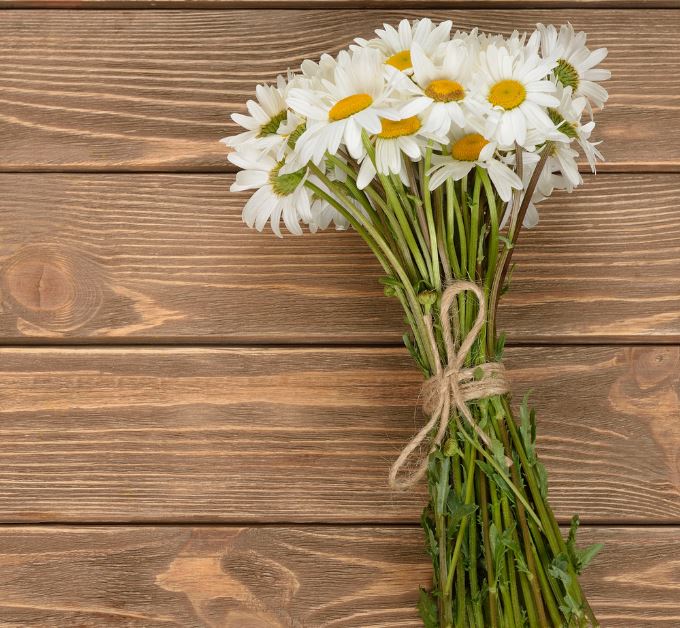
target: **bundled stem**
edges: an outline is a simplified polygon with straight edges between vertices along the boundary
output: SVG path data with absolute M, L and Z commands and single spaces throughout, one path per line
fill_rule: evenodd
M 485 627 L 509 628 L 555 626 L 598 626 L 577 577 L 598 548 L 579 551 L 575 545 L 576 517 L 567 541 L 563 537 L 548 502 L 546 473 L 535 451 L 535 418 L 525 399 L 516 418 L 507 393 L 467 402 L 475 425 L 464 422 L 455 410 L 449 418 L 445 439 L 429 453 L 426 472 L 430 500 L 422 515 L 428 551 L 433 561 L 433 588 L 421 591 L 419 607 L 426 628 Z M 496 336 L 496 306 L 505 287 L 513 249 L 538 179 L 552 146 L 547 142 L 525 191 L 515 193 L 507 234 L 503 238 L 498 224 L 506 209 L 486 171 L 478 166 L 460 181 L 449 180 L 432 193 L 429 188 L 429 170 L 432 150 L 428 147 L 420 172 L 407 171 L 410 193 L 398 177 L 381 175 L 363 191 L 357 188 L 355 171 L 345 166 L 346 181 L 332 180 L 322 168 L 309 164 L 320 185 L 310 180 L 305 184 L 344 215 L 370 247 L 387 273 L 384 281 L 386 294 L 399 298 L 412 331 L 403 340 L 427 379 L 434 375 L 446 360 L 446 330 L 452 327 L 434 319 L 447 283 L 453 279 L 471 280 L 482 288 L 489 309 L 484 326 L 464 360 L 467 368 L 502 359 L 503 339 Z M 479 306 L 473 294 L 458 294 L 453 328 L 458 330 L 460 342 L 472 329 Z M 522 176 L 522 152 L 517 146 L 515 171 Z M 363 135 L 369 160 L 375 158 L 370 140 Z M 332 166 L 343 169 L 342 161 L 329 157 Z

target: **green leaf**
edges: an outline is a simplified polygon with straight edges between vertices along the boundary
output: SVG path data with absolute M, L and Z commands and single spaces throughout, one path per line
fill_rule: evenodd
M 581 618 L 583 617 L 583 606 L 575 601 L 571 595 L 567 593 L 563 600 L 563 604 L 559 604 L 559 608 L 565 616 L 567 620 L 567 625 L 569 625 L 572 617 Z
M 407 194 L 407 198 L 414 204 L 414 206 L 418 207 L 423 205 L 423 201 L 420 197 L 414 196 L 416 195 Z
M 498 239 L 505 245 L 506 249 L 510 250 L 510 249 L 514 248 L 514 246 L 511 241 L 511 240 L 506 237 L 506 236 L 498 234 Z
M 491 439 L 491 448 L 493 456 L 495 460 L 498 465 L 504 472 L 508 473 L 508 465 L 507 465 L 504 447 L 501 441 L 492 436 Z
M 464 455 L 462 451 L 454 438 L 450 438 L 449 437 L 442 448 L 442 453 L 446 456 L 451 457 L 457 454 L 462 457 Z
M 524 554 L 520 546 L 518 541 L 514 536 L 515 525 L 505 531 L 500 540 L 513 555 L 515 559 L 516 565 L 519 571 L 523 572 L 531 576 L 531 574 L 528 568 Z
M 421 586 L 419 599 L 417 607 L 425 628 L 439 628 L 438 609 L 434 597 Z
M 506 335 L 504 331 L 498 335 L 495 352 L 496 361 L 500 362 L 502 359 L 504 351 L 506 339 Z
M 539 488 L 541 495 L 543 499 L 547 499 L 548 489 L 548 484 L 547 473 L 544 465 L 540 461 L 536 460 L 534 464 L 534 468 L 537 474 L 538 479 L 539 483 Z
M 524 395 L 520 410 L 520 433 L 529 461 L 533 465 L 536 461 L 535 445 L 536 433 L 535 414 L 533 410 L 528 407 L 528 400 L 531 390 Z
M 439 553 L 437 540 L 434 531 L 434 523 L 431 518 L 431 512 L 429 508 L 425 508 L 421 516 L 421 525 L 425 533 L 425 542 L 427 551 L 432 559 L 434 564 L 438 564 L 438 557 Z
M 512 264 L 509 269 L 507 274 L 505 284 L 501 288 L 499 297 L 503 295 L 509 290 L 513 273 L 516 266 L 516 264 Z
M 448 496 L 447 505 L 447 512 L 449 519 L 449 532 L 455 532 L 462 520 L 475 512 L 478 507 L 474 504 L 466 504 L 460 500 L 453 490 Z
M 408 332 L 403 334 L 402 339 L 404 344 L 412 358 L 415 362 L 420 368 L 427 377 L 429 373 L 429 370 L 426 365 L 421 358 L 419 353 L 417 349 L 414 345 L 411 337 Z
M 566 589 L 571 585 L 571 576 L 568 571 L 569 565 L 567 556 L 563 553 L 556 556 L 551 563 L 548 569 L 549 574 L 563 583 Z
M 580 574 L 603 548 L 605 546 L 601 543 L 595 543 L 582 550 L 577 550 L 579 566 L 576 573 Z
M 382 284 L 388 286 L 403 287 L 402 282 L 396 278 L 392 276 L 379 277 L 378 281 Z
M 515 503 L 516 498 L 514 493 L 507 483 L 495 470 L 487 461 L 477 460 L 476 463 L 478 466 L 484 473 L 497 487 L 511 503 Z

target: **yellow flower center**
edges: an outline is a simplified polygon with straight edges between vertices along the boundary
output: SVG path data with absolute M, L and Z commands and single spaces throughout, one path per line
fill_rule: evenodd
M 495 106 L 499 106 L 506 110 L 510 110 L 515 108 L 522 104 L 526 98 L 526 89 L 521 83 L 515 80 L 502 80 L 491 87 L 488 97 L 489 102 Z
M 328 114 L 331 121 L 336 121 L 345 119 L 369 107 L 374 102 L 370 95 L 363 93 L 359 93 L 347 97 L 340 100 L 333 105 Z
M 413 116 L 408 118 L 396 121 L 392 121 L 387 119 L 381 118 L 382 131 L 378 134 L 378 137 L 387 139 L 396 138 L 402 136 L 411 135 L 417 132 L 421 128 L 421 123 L 417 116 Z
M 482 150 L 489 142 L 481 135 L 477 133 L 472 133 L 464 136 L 455 142 L 452 147 L 451 152 L 452 157 L 459 161 L 477 161 Z
M 385 63 L 392 66 L 401 71 L 408 69 L 412 67 L 412 63 L 410 50 L 403 50 L 388 58 Z
M 449 102 L 462 100 L 465 95 L 465 91 L 462 85 L 455 81 L 444 79 L 439 79 L 431 82 L 425 90 L 425 94 L 430 98 L 438 102 Z

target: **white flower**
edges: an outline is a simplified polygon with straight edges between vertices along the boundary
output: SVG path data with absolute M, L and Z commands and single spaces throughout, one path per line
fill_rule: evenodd
M 474 127 L 468 127 L 463 130 L 454 132 L 452 144 L 447 154 L 443 155 L 433 155 L 432 160 L 434 165 L 428 173 L 430 177 L 430 190 L 434 190 L 441 185 L 448 179 L 455 181 L 462 179 L 477 166 L 486 169 L 492 182 L 503 201 L 508 201 L 512 194 L 512 189 L 522 189 L 522 183 L 518 176 L 504 163 L 496 155 L 496 144 L 477 132 Z
M 362 47 L 374 47 L 381 51 L 386 58 L 385 63 L 407 74 L 412 74 L 413 66 L 411 58 L 411 48 L 415 42 L 427 55 L 434 55 L 440 45 L 448 40 L 452 24 L 450 20 L 441 23 L 435 27 L 429 19 L 416 20 L 412 22 L 404 18 L 398 25 L 398 30 L 387 24 L 383 24 L 383 30 L 376 30 L 377 39 L 367 40 L 360 38 L 354 40 Z
M 484 135 L 497 141 L 501 147 L 510 148 L 515 142 L 522 146 L 526 143 L 528 129 L 551 129 L 553 125 L 545 110 L 546 107 L 555 107 L 560 103 L 553 94 L 557 87 L 546 78 L 556 62 L 541 59 L 536 50 L 535 44 L 538 36 L 533 36 L 524 47 L 514 46 L 509 47 L 496 43 L 490 44 L 480 55 L 480 82 L 478 89 L 490 111 L 488 115 Z
M 417 161 L 421 160 L 426 149 L 428 139 L 420 134 L 421 122 L 417 116 L 395 121 L 381 119 L 382 130 L 377 135 L 375 141 L 375 165 L 367 154 L 363 159 L 357 179 L 357 186 L 363 190 L 373 179 L 377 172 L 384 175 L 394 174 L 399 175 L 403 183 L 408 186 L 409 182 L 404 159 L 407 158 L 411 161 Z
M 446 136 L 452 123 L 462 127 L 465 123 L 465 114 L 462 107 L 469 98 L 469 83 L 472 66 L 465 44 L 459 41 L 452 41 L 446 47 L 444 52 L 436 62 L 426 55 L 417 43 L 412 46 L 413 80 L 402 79 L 397 86 L 410 98 L 401 109 L 401 116 L 408 117 L 418 115 L 423 119 L 423 131 Z
M 303 234 L 299 222 L 307 223 L 312 220 L 310 197 L 311 193 L 304 185 L 308 175 L 305 169 L 288 174 L 280 174 L 280 170 L 284 162 L 276 160 L 272 154 L 262 153 L 246 148 L 228 154 L 229 161 L 243 169 L 236 174 L 235 182 L 231 186 L 231 192 L 250 190 L 256 190 L 243 208 L 243 220 L 249 226 L 261 231 L 270 220 L 272 231 L 281 238 L 280 221 L 282 217 L 287 230 L 296 235 Z
M 311 233 L 315 233 L 319 230 L 326 230 L 332 222 L 335 226 L 335 229 L 339 231 L 347 230 L 349 226 L 349 221 L 336 210 L 331 204 L 324 200 L 315 198 L 312 202 L 311 209 L 311 219 L 308 226 Z
M 541 36 L 541 50 L 544 58 L 556 59 L 557 63 L 553 71 L 556 80 L 564 86 L 573 88 L 575 96 L 586 96 L 592 105 L 597 108 L 601 108 L 608 99 L 608 92 L 595 82 L 609 79 L 611 75 L 610 71 L 594 67 L 606 58 L 608 52 L 606 48 L 600 48 L 592 52 L 585 46 L 587 35 L 583 32 L 575 32 L 571 24 L 563 25 L 558 33 L 553 25 L 545 26 L 541 24 L 536 24 Z
M 263 85 L 256 85 L 256 93 L 257 101 L 248 100 L 246 106 L 250 116 L 237 113 L 232 114 L 232 120 L 247 130 L 235 136 L 225 138 L 221 141 L 230 147 L 234 148 L 245 145 L 257 146 L 260 150 L 266 150 L 281 143 L 282 139 L 277 133 L 279 126 L 286 118 L 286 104 L 284 98 L 286 83 L 282 76 L 277 77 L 277 86 Z
M 323 79 L 317 89 L 291 88 L 286 102 L 289 107 L 307 119 L 307 128 L 297 142 L 296 151 L 299 155 L 299 163 L 305 163 L 311 160 L 319 164 L 326 153 L 335 154 L 343 142 L 351 156 L 357 159 L 363 157 L 362 129 L 373 135 L 381 131 L 380 117 L 398 120 L 399 114 L 391 108 L 390 92 L 392 88 L 386 83 L 379 51 L 364 48 L 339 60 L 334 69 L 332 80 Z
M 572 98 L 572 88 L 559 86 L 557 91 L 561 101 L 556 108 L 547 110 L 549 115 L 555 124 L 557 129 L 571 141 L 575 139 L 583 150 L 592 172 L 596 172 L 596 161 L 605 159 L 596 147 L 600 142 L 594 143 L 590 142 L 590 137 L 595 127 L 595 122 L 591 120 L 583 126 L 580 121 L 587 102 L 585 97 Z

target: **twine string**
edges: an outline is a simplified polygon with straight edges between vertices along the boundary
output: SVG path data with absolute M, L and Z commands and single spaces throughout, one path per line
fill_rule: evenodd
M 423 318 L 428 339 L 435 361 L 435 373 L 422 386 L 422 410 L 430 419 L 404 448 L 390 469 L 389 480 L 391 488 L 400 489 L 411 487 L 424 476 L 428 463 L 428 456 L 422 456 L 415 470 L 401 478 L 397 477 L 413 452 L 420 447 L 438 423 L 437 433 L 430 441 L 430 453 L 442 442 L 446 432 L 451 412 L 454 408 L 461 414 L 485 445 L 490 448 L 492 442 L 474 419 L 466 402 L 508 392 L 504 365 L 494 362 L 487 362 L 471 368 L 464 368 L 465 360 L 486 320 L 486 301 L 482 289 L 473 282 L 459 280 L 450 283 L 442 295 L 440 306 L 440 318 L 446 354 L 446 363 L 442 364 L 435 336 L 432 316 L 429 312 Z M 456 299 L 459 294 L 470 290 L 476 295 L 479 305 L 475 322 L 456 350 L 459 333 Z M 454 320 L 454 334 L 450 327 Z

